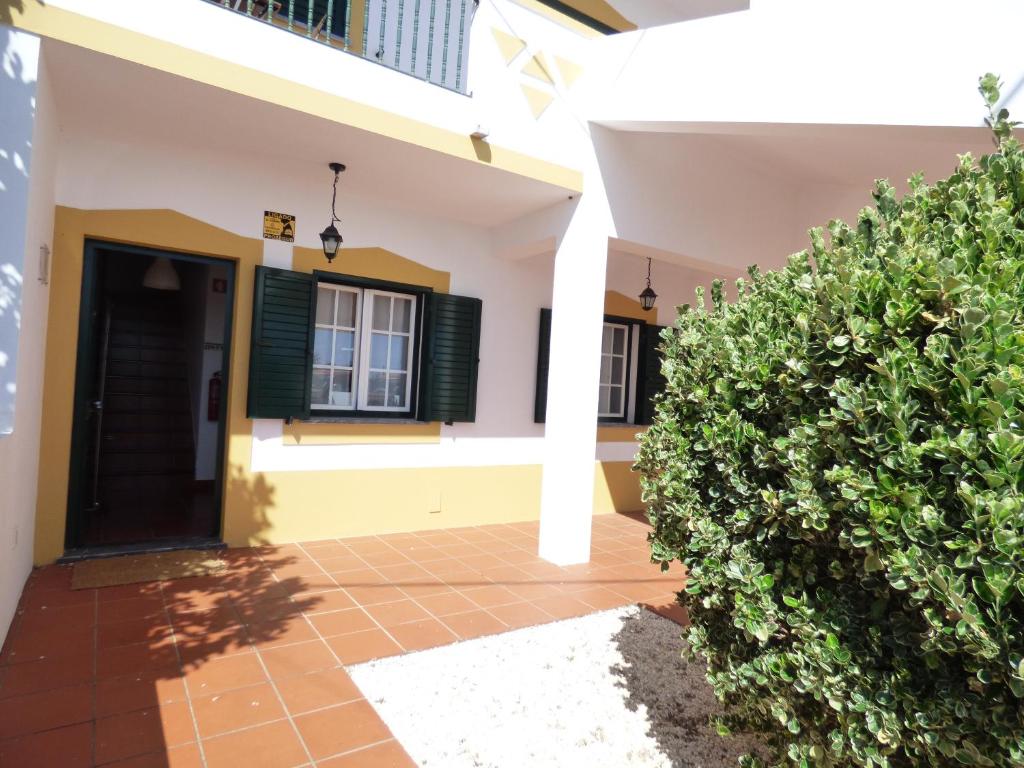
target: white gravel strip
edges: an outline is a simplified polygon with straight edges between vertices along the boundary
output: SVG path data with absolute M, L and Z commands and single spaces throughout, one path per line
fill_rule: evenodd
M 641 610 L 632 606 L 351 667 L 349 673 L 411 756 L 422 768 L 534 768 L 550 767 L 620 768 L 626 766 L 669 768 L 672 763 L 648 734 L 649 723 L 645 706 L 632 713 L 625 704 L 627 693 L 611 668 L 624 662 L 612 637 L 622 628 L 622 619 Z

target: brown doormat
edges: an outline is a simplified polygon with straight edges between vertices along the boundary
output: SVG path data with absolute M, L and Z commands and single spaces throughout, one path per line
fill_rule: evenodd
M 72 589 L 97 588 L 143 582 L 174 579 L 215 574 L 224 570 L 228 566 L 215 552 L 198 550 L 181 550 L 170 552 L 116 557 L 83 561 L 74 565 L 72 577 Z

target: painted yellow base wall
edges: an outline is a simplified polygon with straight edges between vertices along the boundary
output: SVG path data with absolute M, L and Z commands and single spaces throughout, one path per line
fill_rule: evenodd
M 263 245 L 260 239 L 241 237 L 170 210 L 118 210 L 90 211 L 58 207 L 55 213 L 35 543 L 34 558 L 38 565 L 52 562 L 64 553 L 79 316 L 85 241 L 89 238 L 225 259 L 237 265 L 227 393 L 226 464 L 222 529 L 224 540 L 231 546 L 297 541 L 538 519 L 540 509 L 541 465 L 307 472 L 251 472 L 252 423 L 245 415 L 254 268 L 262 262 Z M 330 424 L 302 423 L 285 428 L 284 444 L 377 443 L 437 442 L 441 430 L 438 424 Z M 377 249 L 372 254 L 353 251 L 346 268 L 370 276 L 429 286 L 445 292 L 450 276 Z M 639 486 L 629 462 L 597 462 L 594 490 L 595 514 L 640 510 Z M 319 264 L 305 248 L 295 250 L 295 269 L 309 271 Z
M 641 493 L 638 474 L 632 471 L 632 462 L 598 462 L 595 473 L 594 514 L 608 514 L 618 512 L 633 512 L 642 510 L 644 506 L 641 500 Z

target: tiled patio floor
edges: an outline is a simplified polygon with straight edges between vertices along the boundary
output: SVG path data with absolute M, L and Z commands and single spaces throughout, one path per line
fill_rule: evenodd
M 344 670 L 346 665 L 639 602 L 664 606 L 683 582 L 679 570 L 664 574 L 648 562 L 646 524 L 622 515 L 594 517 L 592 560 L 588 565 L 559 568 L 536 558 L 537 524 L 498 525 L 226 551 L 231 567 L 223 575 L 92 590 L 70 590 L 70 567 L 47 566 L 32 573 L 0 659 L 0 766 L 12 768 L 102 766 L 141 768 L 206 766 L 364 768 L 413 764 Z

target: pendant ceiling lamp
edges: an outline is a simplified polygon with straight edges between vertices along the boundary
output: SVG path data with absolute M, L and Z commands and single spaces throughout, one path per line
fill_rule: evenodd
M 340 173 L 346 170 L 345 164 L 333 162 L 328 165 L 334 173 L 334 179 L 331 210 L 331 220 L 329 224 L 320 234 L 325 256 L 329 263 L 332 262 L 343 239 L 338 229 L 334 226 L 336 221 L 340 223 L 335 211 L 337 184 Z
M 652 259 L 648 258 L 646 287 L 639 295 L 639 299 L 643 310 L 648 311 L 654 308 L 657 296 L 651 286 L 651 269 Z
M 160 290 L 177 291 L 181 289 L 180 278 L 171 261 L 168 257 L 161 256 L 155 258 L 145 273 L 143 279 L 143 287 Z

